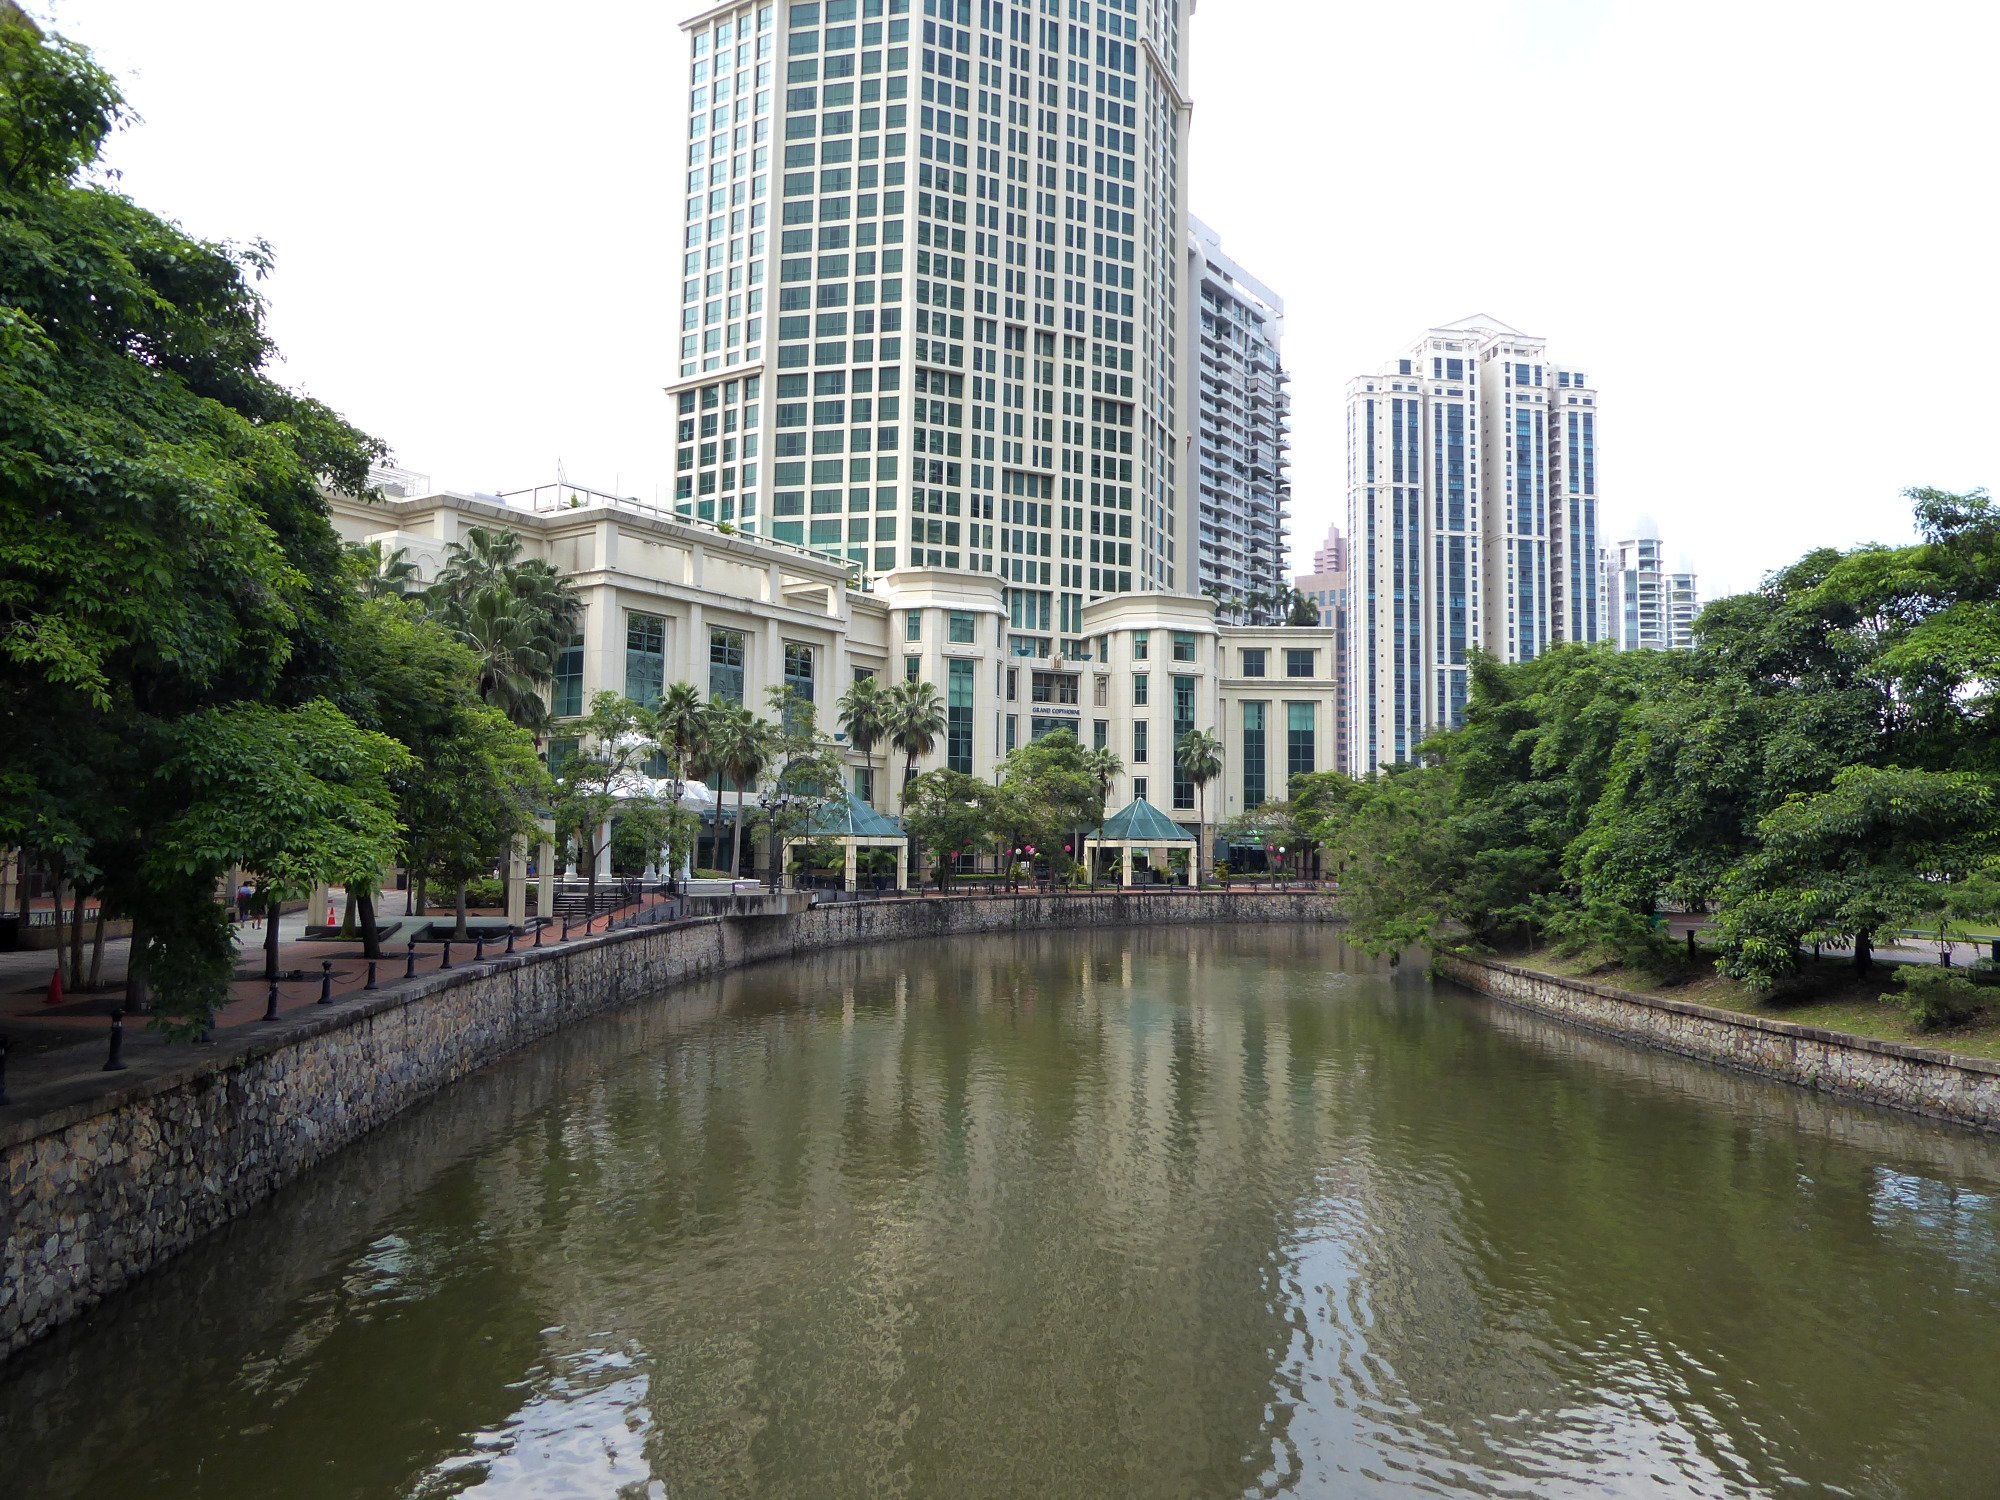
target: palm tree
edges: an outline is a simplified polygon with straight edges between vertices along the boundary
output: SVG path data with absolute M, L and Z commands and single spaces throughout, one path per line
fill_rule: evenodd
M 891 744 L 907 755 L 903 791 L 914 776 L 918 759 L 930 753 L 947 726 L 946 707 L 935 685 L 920 681 L 905 681 L 894 686 L 886 695 L 890 705 L 885 728 Z
M 748 709 L 739 705 L 729 705 L 713 729 L 721 741 L 716 751 L 723 770 L 736 784 L 736 805 L 732 828 L 731 876 L 740 874 L 741 836 L 741 818 L 746 787 L 758 777 L 773 752 L 773 729 Z
M 732 704 L 722 700 L 710 700 L 702 706 L 688 748 L 689 768 L 701 778 L 710 789 L 715 804 L 711 825 L 711 857 L 714 867 L 720 867 L 720 827 L 722 807 L 721 782 L 727 771 L 727 722 Z
M 431 590 L 441 598 L 462 598 L 505 582 L 511 570 L 518 566 L 523 543 L 519 534 L 510 530 L 473 526 L 467 528 L 463 539 L 447 545 L 445 566 Z
M 1084 760 L 1086 767 L 1097 783 L 1099 810 L 1097 822 L 1102 825 L 1106 812 L 1111 784 L 1124 770 L 1123 762 L 1115 752 L 1108 748 L 1097 748 L 1085 753 Z
M 892 695 L 884 689 L 874 676 L 859 678 L 841 698 L 836 707 L 838 721 L 856 751 L 862 755 L 870 772 L 870 802 L 873 803 L 873 749 L 888 729 Z
M 1096 783 L 1098 810 L 1096 818 L 1097 825 L 1101 830 L 1106 816 L 1111 783 L 1124 771 L 1123 762 L 1116 753 L 1107 747 L 1099 747 L 1084 753 L 1084 765 Z M 1080 865 L 1084 859 L 1082 837 L 1078 836 L 1074 842 L 1075 859 Z M 1089 877 L 1094 884 L 1094 864 L 1088 871 Z
M 398 547 L 385 555 L 380 540 L 349 546 L 348 552 L 362 570 L 361 591 L 366 598 L 402 598 L 408 595 L 418 580 L 418 566 L 407 557 L 407 547 Z
M 687 682 L 677 682 L 669 685 L 653 709 L 659 747 L 673 762 L 675 770 L 675 790 L 676 804 L 684 791 L 690 757 L 701 728 L 703 704 L 697 689 Z
M 1203 855 L 1206 843 L 1205 830 L 1205 786 L 1222 772 L 1221 743 L 1211 731 L 1190 730 L 1180 736 L 1175 747 L 1175 765 L 1180 774 L 1196 785 L 1198 796 L 1198 838 L 1196 854 L 1196 884 L 1204 882 Z
M 474 526 L 448 548 L 445 568 L 423 595 L 432 613 L 482 660 L 481 695 L 520 726 L 540 732 L 550 715 L 542 696 L 565 649 L 574 641 L 582 605 L 569 582 L 546 561 L 521 559 L 522 540 L 515 532 Z
M 485 702 L 501 711 L 512 723 L 539 734 L 547 726 L 550 711 L 542 689 L 554 674 L 555 658 L 544 620 L 524 602 L 503 590 L 493 589 L 478 593 L 447 617 L 448 629 L 479 658 L 479 693 Z

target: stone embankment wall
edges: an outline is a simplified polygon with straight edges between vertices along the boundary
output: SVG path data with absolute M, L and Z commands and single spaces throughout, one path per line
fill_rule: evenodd
M 0 1124 L 6 1195 L 0 1262 L 0 1357 L 19 1349 L 238 1215 L 333 1152 L 430 1094 L 507 1053 L 579 1020 L 740 964 L 797 957 L 832 947 L 1006 932 L 1240 921 L 1337 921 L 1333 898 L 1319 894 L 1180 892 L 959 898 L 836 904 L 789 915 L 713 917 L 628 931 L 419 977 L 375 996 L 299 1020 L 231 1049 L 227 1033 L 216 1050 L 181 1068 L 78 1105 Z
M 1813 1089 L 1991 1131 L 2000 1131 L 2000 1064 L 1659 998 L 1499 963 L 1445 955 L 1435 960 L 1438 973 L 1493 998 L 1585 1027 L 1692 1057 L 1761 1074 Z

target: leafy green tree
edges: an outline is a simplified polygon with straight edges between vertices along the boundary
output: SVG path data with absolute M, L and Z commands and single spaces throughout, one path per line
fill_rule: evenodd
M 642 815 L 653 800 L 639 769 L 652 751 L 648 711 L 617 693 L 599 692 L 575 727 L 579 737 L 576 751 L 563 758 L 554 776 L 553 816 L 557 833 L 573 841 L 580 861 L 586 865 L 588 909 L 594 917 L 598 866 L 609 839 L 612 822 L 619 814 Z
M 189 733 L 207 725 L 237 744 L 247 715 L 304 713 L 336 684 L 353 589 L 320 492 L 323 485 L 361 494 L 381 446 L 269 376 L 273 350 L 254 282 L 270 268 L 269 249 L 204 243 L 88 176 L 106 136 L 128 116 L 115 84 L 77 45 L 40 34 L 9 5 L 0 17 L 0 393 L 0 842 L 45 851 L 135 920 L 134 993 L 150 972 L 169 1018 L 198 1022 L 223 996 L 230 964 L 229 928 L 213 898 L 236 837 L 194 838 L 189 830 L 230 825 L 237 789 L 201 773 Z M 272 756 L 305 754 L 337 727 L 314 707 L 298 732 L 277 733 L 265 758 L 243 764 L 279 792 L 314 775 L 313 764 L 278 765 Z
M 478 690 L 479 664 L 471 652 L 407 599 L 385 596 L 359 604 L 350 619 L 338 705 L 364 727 L 389 734 L 413 752 L 413 766 L 395 779 L 413 873 L 458 887 L 505 858 L 515 837 L 531 837 L 536 831 L 535 807 L 546 803 L 550 787 L 530 736 L 484 702 Z M 372 883 L 349 887 L 365 952 L 380 957 Z
M 180 722 L 165 774 L 189 793 L 187 810 L 160 827 L 151 859 L 157 877 L 169 881 L 236 864 L 255 870 L 270 903 L 303 898 L 320 884 L 369 883 L 397 854 L 402 836 L 391 779 L 411 766 L 409 751 L 385 735 L 362 730 L 330 703 L 321 699 L 292 710 L 246 705 L 199 711 Z M 175 1014 L 203 1024 L 218 992 L 199 985 L 191 993 L 168 988 Z M 276 918 L 266 924 L 266 979 L 277 975 Z M 164 976 L 184 973 L 170 961 L 157 966 Z
M 786 684 L 768 689 L 768 699 L 774 721 L 766 734 L 766 779 L 759 795 L 757 824 L 768 840 L 767 870 L 771 889 L 778 889 L 783 874 L 783 843 L 803 831 L 830 799 L 842 796 L 843 761 L 817 729 L 815 706 Z
M 1083 830 L 1097 827 L 1102 804 L 1098 768 L 1067 729 L 1055 731 L 1014 749 L 1003 762 L 999 784 L 990 798 L 996 831 L 1005 831 L 1009 849 L 1028 846 L 1048 856 L 1052 868 L 1057 865 L 1056 853 L 1066 844 L 1077 850 Z
M 1213 732 L 1191 728 L 1180 736 L 1175 745 L 1175 766 L 1178 773 L 1194 785 L 1198 797 L 1197 884 L 1206 881 L 1207 826 L 1205 812 L 1206 786 L 1222 774 L 1222 744 Z
M 1801 945 L 1851 941 L 1856 967 L 1865 970 L 1878 940 L 1914 923 L 1936 931 L 1949 920 L 1952 891 L 1982 873 L 2000 843 L 1993 783 L 1978 774 L 1853 766 L 1838 772 L 1829 791 L 1793 797 L 1759 823 L 1759 847 L 1731 874 L 1720 909 L 1721 951 L 1725 971 L 1761 986 L 1774 985 L 1796 971 Z
M 934 858 L 939 889 L 949 889 L 953 856 L 978 855 L 991 845 L 993 788 L 969 775 L 941 768 L 914 778 L 906 787 L 901 817 L 912 844 L 910 859 L 913 874 L 920 850 L 929 850 Z
M 517 840 L 530 839 L 538 830 L 537 807 L 547 800 L 553 787 L 529 737 L 496 709 L 476 699 L 462 706 L 424 740 L 422 759 L 405 779 L 402 805 L 410 824 L 410 867 L 454 890 L 457 937 L 467 937 L 467 883 L 507 860 Z
M 937 741 L 946 732 L 947 718 L 945 705 L 934 684 L 920 681 L 904 681 L 888 690 L 889 708 L 886 733 L 891 744 L 906 755 L 904 787 L 914 778 L 918 759 L 931 753 Z

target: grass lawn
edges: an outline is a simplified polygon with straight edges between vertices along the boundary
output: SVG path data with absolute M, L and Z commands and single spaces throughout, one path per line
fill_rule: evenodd
M 1782 994 L 1762 994 L 1716 972 L 1713 961 L 1705 955 L 1673 973 L 1658 976 L 1584 958 L 1565 958 L 1544 948 L 1517 955 L 1498 955 L 1502 961 L 1566 977 L 1584 979 L 1646 994 L 1858 1036 L 1910 1044 L 1991 1060 L 2000 1060 L 2000 990 L 1995 990 L 1995 1006 L 1965 1025 L 1930 1032 L 1918 1031 L 1899 1002 L 1898 988 L 1892 983 L 1896 966 L 1877 962 L 1868 976 L 1857 975 L 1849 958 L 1806 961 L 1795 987 Z

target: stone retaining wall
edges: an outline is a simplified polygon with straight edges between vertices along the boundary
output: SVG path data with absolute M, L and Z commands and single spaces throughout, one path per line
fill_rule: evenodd
M 1441 955 L 1434 961 L 1438 973 L 1493 998 L 1585 1027 L 1695 1058 L 1768 1076 L 1809 1088 L 1990 1131 L 2000 1131 L 2000 1064 L 1654 997 L 1496 962 Z
M 1333 897 L 1312 894 L 1192 892 L 979 897 L 831 904 L 795 914 L 717 917 L 636 929 L 420 977 L 378 995 L 306 1016 L 231 1050 L 228 1042 L 186 1066 L 80 1104 L 0 1125 L 6 1196 L 0 1253 L 0 1358 L 28 1344 L 239 1214 L 333 1152 L 437 1090 L 503 1055 L 581 1019 L 730 967 L 841 946 L 999 932 L 1242 921 L 1336 921 Z

